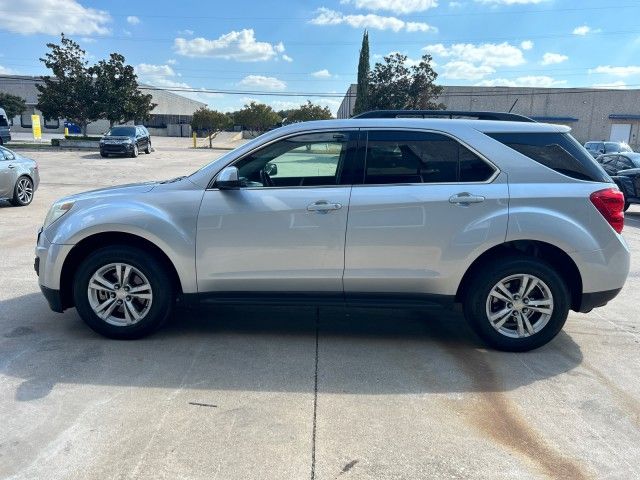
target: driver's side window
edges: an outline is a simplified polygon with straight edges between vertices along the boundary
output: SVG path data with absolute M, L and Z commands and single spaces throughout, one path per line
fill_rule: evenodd
M 329 186 L 339 184 L 342 168 L 346 158 L 349 144 L 349 132 L 323 132 L 295 136 L 280 140 L 234 163 L 238 169 L 241 182 L 247 187 Z

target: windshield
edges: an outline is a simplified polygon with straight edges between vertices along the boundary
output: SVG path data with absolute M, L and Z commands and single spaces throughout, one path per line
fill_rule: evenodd
M 107 136 L 135 136 L 136 131 L 135 127 L 113 127 L 107 134 Z
M 627 144 L 623 143 L 611 142 L 607 142 L 605 145 L 605 149 L 606 153 L 628 152 L 632 152 L 632 150 Z

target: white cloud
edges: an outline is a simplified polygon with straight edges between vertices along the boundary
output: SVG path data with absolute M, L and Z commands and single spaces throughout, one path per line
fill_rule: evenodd
M 283 60 L 290 63 L 293 62 L 293 59 L 289 56 L 285 54 L 283 54 L 282 57 Z
M 158 76 L 171 77 L 176 76 L 175 71 L 168 65 L 158 65 L 142 63 L 136 66 L 135 69 L 137 74 L 143 76 L 141 75 L 151 76 L 149 75 Z
M 463 3 L 458 1 L 450 1 L 448 5 L 450 6 L 448 7 L 455 8 L 462 7 L 463 5 Z
M 601 29 L 593 29 L 590 27 L 586 25 L 582 25 L 575 28 L 572 32 L 575 35 L 581 36 L 585 36 L 590 33 L 597 33 L 601 31 Z
M 542 65 L 547 65 L 558 64 L 568 60 L 568 56 L 561 54 L 548 52 L 543 55 L 543 58 L 541 62 Z
M 272 59 L 284 52 L 284 46 L 281 42 L 277 44 L 256 41 L 255 35 L 253 29 L 244 29 L 240 31 L 232 31 L 226 34 L 221 35 L 218 39 L 211 40 L 200 37 L 192 39 L 178 38 L 174 39 L 174 48 L 177 54 L 192 57 L 204 57 L 219 58 L 244 62 L 263 61 Z
M 40 34 L 59 35 L 61 31 L 66 34 L 85 35 L 90 35 L 94 34 L 105 35 L 109 33 L 109 29 L 106 25 L 112 20 L 107 11 L 84 7 L 74 0 L 0 0 L 0 11 L 2 11 L 2 19 L 0 23 L 0 29 L 2 29 L 21 34 Z
M 603 66 L 599 66 L 594 69 L 590 69 L 588 73 L 607 74 L 620 77 L 628 77 L 628 76 L 640 74 L 640 66 L 631 65 L 627 66 L 614 66 L 607 65 Z
M 319 78 L 331 78 L 332 75 L 331 74 L 328 70 L 329 69 L 323 69 L 312 73 L 311 75 L 314 77 Z
M 447 47 L 442 44 L 427 45 L 422 50 L 428 53 L 458 60 L 492 67 L 507 66 L 516 66 L 525 63 L 524 57 L 521 49 L 506 42 L 498 44 L 487 43 L 478 45 L 466 43 L 453 44 Z
M 258 75 L 248 75 L 241 80 L 238 85 L 243 87 L 258 88 L 266 90 L 280 91 L 286 89 L 286 83 L 283 81 L 274 77 L 270 77 Z
M 374 14 L 365 14 L 349 15 L 323 7 L 317 9 L 317 16 L 310 20 L 309 23 L 321 26 L 346 24 L 355 28 L 370 28 L 382 30 L 390 30 L 397 32 L 404 29 L 409 32 L 414 32 L 418 31 L 425 32 L 430 31 L 435 32 L 437 29 L 423 22 L 406 22 L 395 17 L 386 16 L 382 16 Z
M 137 25 L 142 22 L 140 20 L 137 16 L 127 16 L 126 21 L 131 25 Z
M 387 56 L 395 55 L 396 54 L 401 54 L 407 56 L 405 63 L 407 67 L 417 66 L 423 60 L 420 58 L 415 59 L 409 57 L 406 52 L 392 51 L 385 55 L 379 54 L 373 54 L 373 59 L 380 60 Z M 432 67 L 437 67 L 437 63 L 433 59 L 430 63 Z
M 529 40 L 524 40 L 526 41 L 521 42 L 520 47 L 524 50 L 530 50 L 533 48 L 534 44 L 533 42 Z
M 551 0 L 474 0 L 478 3 L 497 5 L 517 5 L 534 4 L 538 4 L 550 1 Z
M 178 63 L 177 62 L 175 59 L 169 59 L 165 62 L 170 65 L 174 65 Z
M 341 0 L 340 4 L 347 4 L 352 3 L 357 9 L 366 9 L 374 11 L 383 10 L 391 11 L 396 14 L 407 14 L 424 11 L 438 6 L 437 0 Z
M 548 76 L 524 76 L 513 79 L 505 79 L 501 78 L 484 80 L 475 84 L 479 86 L 497 86 L 520 87 L 530 87 L 545 88 L 567 84 L 565 80 L 557 80 Z
M 0 74 L 3 75 L 8 75 L 16 73 L 11 69 L 0 65 Z
M 613 81 L 615 82 L 605 83 L 599 83 L 592 85 L 593 88 L 614 89 L 624 89 L 628 88 L 627 84 L 623 81 Z
M 177 33 L 180 35 L 192 36 L 194 35 L 194 31 L 189 29 L 185 29 L 183 30 L 179 30 Z
M 489 66 L 483 65 L 475 65 L 468 62 L 456 60 L 446 63 L 443 67 L 442 76 L 450 79 L 467 80 L 478 80 L 487 76 L 495 72 L 495 69 Z

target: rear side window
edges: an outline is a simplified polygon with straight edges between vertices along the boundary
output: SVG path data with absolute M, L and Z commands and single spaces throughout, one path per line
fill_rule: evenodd
M 611 181 L 606 173 L 602 168 L 574 138 L 565 133 L 489 133 L 488 136 L 502 143 L 537 162 L 557 172 L 576 179 L 598 182 L 607 182 Z
M 365 172 L 365 184 L 423 183 L 478 182 L 487 180 L 493 175 L 494 169 L 472 152 L 453 139 L 444 135 L 434 133 L 392 130 L 394 131 L 369 131 L 368 137 Z

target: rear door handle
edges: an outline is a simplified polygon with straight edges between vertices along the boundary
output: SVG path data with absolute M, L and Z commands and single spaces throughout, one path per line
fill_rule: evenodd
M 339 203 L 329 202 L 325 200 L 321 200 L 310 204 L 307 207 L 307 211 L 312 212 L 324 213 L 328 213 L 329 211 L 338 210 L 342 208 L 342 204 Z
M 480 203 L 485 201 L 485 196 L 473 195 L 467 192 L 463 192 L 458 194 L 457 194 L 450 197 L 449 200 L 450 203 L 462 206 L 467 206 L 473 203 Z

